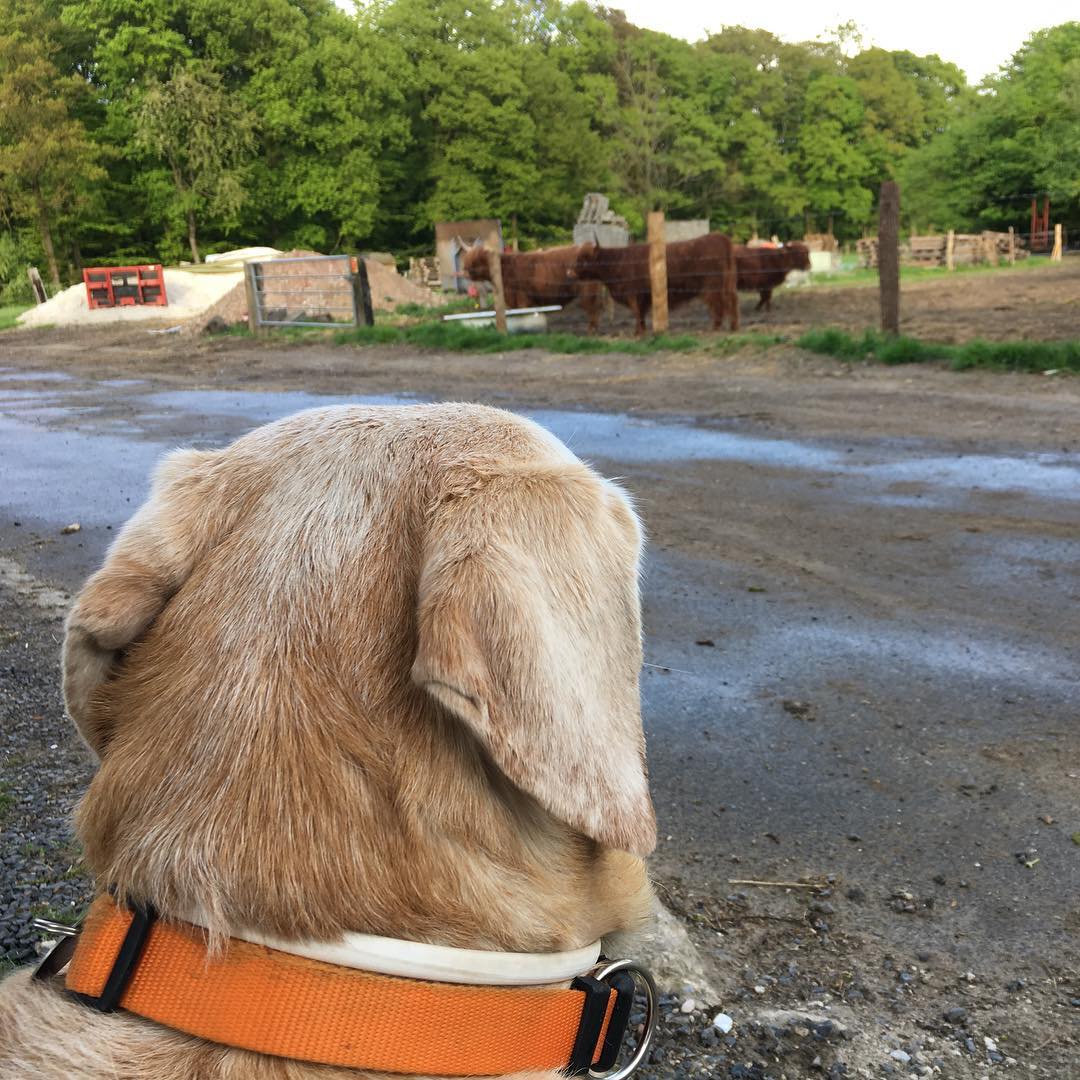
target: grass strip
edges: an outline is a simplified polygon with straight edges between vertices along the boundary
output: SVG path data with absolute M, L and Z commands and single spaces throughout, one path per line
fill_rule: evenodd
M 334 337 L 335 343 L 355 345 L 404 344 L 447 351 L 490 353 L 535 349 L 562 354 L 603 353 L 619 352 L 640 355 L 669 351 L 685 351 L 701 348 L 703 343 L 697 336 L 690 334 L 663 334 L 637 339 L 607 339 L 563 333 L 504 335 L 490 327 L 473 328 L 441 322 L 424 322 L 405 326 L 381 325 L 359 327 L 337 332 Z
M 810 330 L 797 339 L 796 344 L 810 351 L 848 361 L 885 363 L 889 365 L 946 361 L 954 370 L 981 369 L 1008 371 L 1040 372 L 1049 370 L 1080 372 L 1080 340 L 1056 341 L 1017 341 L 995 342 L 978 340 L 962 344 L 927 342 L 901 336 L 894 337 L 870 330 L 858 336 L 833 328 Z

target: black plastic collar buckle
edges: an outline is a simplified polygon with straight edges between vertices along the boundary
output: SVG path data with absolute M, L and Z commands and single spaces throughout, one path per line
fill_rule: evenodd
M 585 1076 L 593 1069 L 605 1072 L 615 1065 L 628 1024 L 635 996 L 635 981 L 627 971 L 617 971 L 605 982 L 588 975 L 575 978 L 570 989 L 584 991 L 586 995 L 580 1024 L 569 1063 L 564 1072 L 569 1076 Z M 612 991 L 616 992 L 616 1000 L 605 1036 L 600 1056 L 594 1066 L 593 1057 L 604 1024 Z
M 124 905 L 133 912 L 132 920 L 101 993 L 96 996 L 79 993 L 72 994 L 79 1001 L 101 1012 L 112 1012 L 117 1008 L 124 991 L 133 974 L 143 950 L 151 927 L 158 917 L 155 910 L 150 904 L 140 905 L 129 901 Z

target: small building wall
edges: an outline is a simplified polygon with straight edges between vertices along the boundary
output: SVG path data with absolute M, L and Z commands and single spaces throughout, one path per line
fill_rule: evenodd
M 503 251 L 500 219 L 473 219 L 469 220 L 437 223 L 435 227 L 436 255 L 438 259 L 440 278 L 440 286 L 443 290 L 464 292 L 467 287 L 467 281 L 461 269 L 463 246 L 468 247 L 478 240 L 491 250 Z
M 666 219 L 664 223 L 665 237 L 665 242 L 669 243 L 693 239 L 709 234 L 709 219 L 674 220 Z
M 626 247 L 630 241 L 630 229 L 617 224 L 593 223 L 579 223 L 574 226 L 573 233 L 573 243 L 578 245 L 595 241 L 599 243 L 601 247 Z

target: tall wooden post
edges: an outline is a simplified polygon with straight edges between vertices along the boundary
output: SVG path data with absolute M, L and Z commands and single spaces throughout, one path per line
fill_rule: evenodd
M 950 229 L 947 233 L 946 240 L 945 265 L 947 270 L 951 271 L 955 269 L 955 231 Z
M 1008 231 L 1008 261 L 1010 266 L 1015 265 L 1016 257 L 1016 240 L 1014 226 L 1009 226 Z
M 37 268 L 33 266 L 28 267 L 28 276 L 35 298 L 36 304 L 40 305 L 48 301 L 48 295 Z
M 248 311 L 248 324 L 249 332 L 253 335 L 260 335 L 266 332 L 262 324 L 261 299 L 259 293 L 259 266 L 257 262 L 250 261 L 245 264 L 245 288 Z
M 878 262 L 881 317 L 881 325 L 884 333 L 899 334 L 899 221 L 900 199 L 899 184 L 894 181 L 886 181 L 881 185 L 879 206 Z
M 352 271 L 351 280 L 353 292 L 353 303 L 356 325 L 363 325 L 370 326 L 374 325 L 374 317 L 369 278 L 363 257 L 356 257 L 351 260 L 352 264 Z
M 490 274 L 492 286 L 496 329 L 501 333 L 507 333 L 506 303 L 502 276 L 501 251 L 496 250 L 489 253 Z
M 1058 223 L 1054 225 L 1054 240 L 1052 252 L 1050 257 L 1052 261 L 1061 262 L 1063 253 L 1063 240 L 1062 225 Z
M 652 312 L 652 328 L 654 333 L 666 332 L 669 326 L 665 228 L 665 216 L 663 211 L 653 211 L 648 214 L 647 223 L 647 234 L 649 249 L 649 266 Z

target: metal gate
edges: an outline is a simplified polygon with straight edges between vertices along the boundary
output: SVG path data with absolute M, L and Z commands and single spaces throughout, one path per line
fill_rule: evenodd
M 362 258 L 343 255 L 339 256 L 300 256 L 248 262 L 244 268 L 249 312 L 249 325 L 253 333 L 268 327 L 312 327 L 372 325 L 374 321 L 366 267 Z

